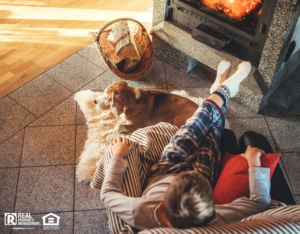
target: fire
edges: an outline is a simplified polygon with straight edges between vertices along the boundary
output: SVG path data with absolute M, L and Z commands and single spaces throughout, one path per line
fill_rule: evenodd
M 257 22 L 261 13 L 263 4 L 263 0 L 200 0 L 202 4 L 206 5 L 208 7 L 224 14 L 236 20 L 244 22 L 251 25 L 256 25 Z

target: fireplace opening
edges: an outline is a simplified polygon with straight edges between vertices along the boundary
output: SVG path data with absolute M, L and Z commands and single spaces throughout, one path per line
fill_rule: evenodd
M 264 0 L 179 0 L 193 7 L 230 24 L 243 31 L 252 35 L 255 35 L 264 4 Z
M 170 19 L 192 30 L 192 36 L 197 40 L 217 50 L 226 52 L 240 59 L 250 61 L 254 66 L 258 66 L 267 37 L 275 10 L 277 0 L 169 0 L 169 14 Z

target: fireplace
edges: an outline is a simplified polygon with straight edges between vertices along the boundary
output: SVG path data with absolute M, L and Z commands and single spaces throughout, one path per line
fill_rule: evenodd
M 215 73 L 221 60 L 231 61 L 232 72 L 234 72 L 241 60 L 251 61 L 252 67 L 250 74 L 240 85 L 240 91 L 234 99 L 238 102 L 254 112 L 262 113 L 264 108 L 269 105 L 271 96 L 273 95 L 300 64 L 300 50 L 293 41 L 294 33 L 299 34 L 295 30 L 300 13 L 300 0 L 153 0 L 153 19 L 152 38 L 155 56 L 165 62 L 170 64 L 180 70 L 189 72 L 195 68 L 200 67 Z M 295 43 L 300 45 L 300 39 Z
M 192 35 L 195 39 L 220 51 L 224 51 L 237 57 L 243 60 L 247 60 L 258 66 L 266 40 L 272 17 L 273 16 L 277 0 L 191 0 L 170 0 L 170 16 L 172 20 L 192 30 Z

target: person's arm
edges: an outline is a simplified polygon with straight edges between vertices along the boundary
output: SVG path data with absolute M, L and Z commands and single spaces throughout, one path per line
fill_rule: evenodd
M 248 147 L 246 153 L 241 155 L 248 161 L 249 169 L 249 179 L 250 193 L 250 197 L 248 198 L 243 197 L 236 200 L 229 204 L 216 206 L 217 217 L 218 221 L 226 223 L 235 222 L 247 217 L 251 215 L 259 213 L 263 211 L 269 206 L 271 201 L 270 192 L 270 168 L 262 168 L 261 165 L 260 158 L 265 152 L 256 148 Z
M 123 145 L 119 137 L 115 143 L 111 146 L 113 154 L 106 174 L 103 183 L 100 196 L 102 204 L 129 225 L 141 230 L 147 228 L 159 227 L 153 215 L 155 207 L 157 206 L 157 203 L 147 200 L 147 197 L 129 197 L 123 194 L 122 188 L 123 182 L 123 177 L 128 165 L 127 161 L 122 158 L 127 155 L 128 155 L 134 145 L 128 146 L 127 147 L 126 138 L 123 138 Z

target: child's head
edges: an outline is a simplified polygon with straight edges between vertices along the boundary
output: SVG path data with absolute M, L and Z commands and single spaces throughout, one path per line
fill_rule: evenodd
M 199 172 L 192 171 L 190 172 L 185 172 L 179 175 L 170 185 L 166 192 L 164 204 L 166 216 L 172 227 L 182 228 L 186 228 L 198 226 L 202 226 L 206 224 L 214 214 L 214 198 L 211 186 L 206 178 L 202 176 Z

